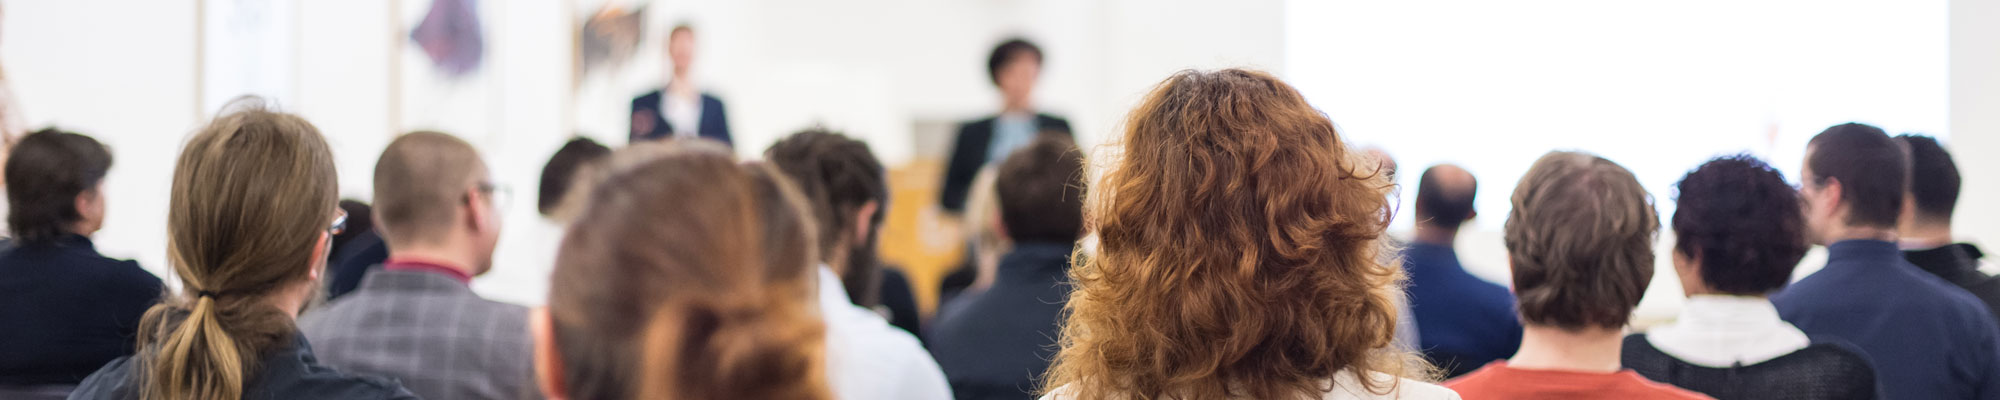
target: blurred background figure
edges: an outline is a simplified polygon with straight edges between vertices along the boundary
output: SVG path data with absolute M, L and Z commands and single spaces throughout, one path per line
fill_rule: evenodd
M 1782 319 L 1767 297 L 1788 283 L 1794 268 L 1810 247 L 1804 236 L 1805 224 L 1797 193 L 1775 169 L 1750 155 L 1717 158 L 1688 173 L 1678 184 L 1672 226 L 1675 242 L 1671 260 L 1688 300 L 1675 322 L 1625 337 L 1621 364 L 1648 378 L 1723 399 L 1880 399 L 1874 371 L 1856 347 L 1832 337 L 1810 337 Z
M 669 138 L 703 138 L 731 144 L 732 138 L 723 102 L 711 94 L 704 92 L 693 79 L 692 71 L 697 45 L 695 32 L 691 26 L 683 24 L 672 27 L 666 39 L 667 52 L 671 67 L 662 88 L 645 93 L 632 101 L 631 138 L 632 142 Z
M 934 323 L 928 344 L 959 400 L 996 399 L 1033 399 L 1057 347 L 1060 332 L 1059 316 L 1071 290 L 1067 271 L 1078 239 L 1084 234 L 1082 206 L 1085 199 L 1084 164 L 1080 151 L 1068 136 L 1045 134 L 1000 163 L 995 185 L 998 193 L 999 223 L 992 229 L 1004 233 L 1014 245 L 997 263 L 991 285 L 944 305 Z
M 943 278 L 938 301 L 941 309 L 963 294 L 984 290 L 992 285 L 1001 257 L 1011 250 L 1012 243 L 1000 229 L 997 193 L 995 187 L 996 167 L 988 166 L 980 171 L 973 181 L 962 216 L 962 230 L 969 239 L 967 262 L 959 266 Z
M 986 165 L 999 162 L 1016 149 L 1026 145 L 1040 133 L 1054 131 L 1068 137 L 1072 131 L 1067 120 L 1057 116 L 1038 112 L 1033 104 L 1035 86 L 1040 77 L 1044 60 L 1041 48 L 1023 39 L 1010 39 L 997 46 L 988 58 L 988 74 L 1002 96 L 1002 108 L 998 115 L 964 123 L 959 128 L 950 151 L 939 203 L 949 213 L 957 214 L 963 210 L 971 184 L 979 170 Z
M 340 201 L 340 208 L 349 216 L 346 229 L 334 237 L 330 250 L 327 271 L 326 300 L 330 301 L 341 297 L 355 290 L 367 274 L 379 268 L 389 255 L 389 248 L 377 231 L 374 222 L 373 208 L 366 203 L 356 200 L 349 199 Z
M 181 285 L 181 292 L 152 307 L 141 320 L 137 355 L 113 360 L 81 383 L 71 399 L 164 399 L 221 400 L 244 399 L 416 399 L 395 380 L 346 374 L 318 363 L 312 347 L 293 321 L 317 291 L 331 238 L 344 227 L 345 216 L 338 207 L 338 184 L 333 154 L 317 128 L 298 116 L 266 110 L 255 98 L 233 101 L 218 118 L 198 130 L 186 143 L 174 171 L 168 219 L 172 264 Z
M 1132 110 L 1121 141 L 1123 154 L 1097 182 L 1086 209 L 1099 242 L 1097 253 L 1072 267 L 1075 287 L 1064 315 L 1061 344 L 1043 389 L 1049 399 L 1154 398 L 1353 399 L 1458 399 L 1451 391 L 1411 379 L 1428 374 L 1409 368 L 1407 353 L 1393 346 L 1401 273 L 1383 261 L 1391 185 L 1373 159 L 1344 144 L 1341 131 L 1288 84 L 1265 72 L 1226 69 L 1181 71 L 1162 82 Z
M 612 152 L 610 148 L 586 137 L 576 137 L 565 143 L 547 162 L 541 172 L 537 193 L 537 210 L 540 215 L 556 222 L 565 224 L 582 211 L 583 205 L 587 203 L 589 190 L 603 173 Z
M 1906 260 L 1927 272 L 1968 291 L 1980 299 L 1996 317 L 2000 319 L 2000 278 L 1981 271 L 1983 252 L 1972 243 L 1957 242 L 1951 223 L 1961 188 L 1959 169 L 1951 154 L 1942 147 L 1934 137 L 1916 135 L 1902 135 L 1894 138 L 1908 150 L 1912 168 L 1902 213 L 1898 220 L 1899 245 Z
M 1827 246 L 1826 267 L 1794 283 L 1771 298 L 1782 318 L 1807 334 L 1828 336 L 1857 344 L 1874 367 L 1883 392 L 1902 398 L 1941 399 L 1988 398 L 2000 393 L 2000 330 L 1991 311 L 1973 295 L 1930 274 L 1904 260 L 1895 242 L 1910 172 L 1909 154 L 1879 128 L 1856 123 L 1831 126 L 1808 142 L 1800 188 L 1807 223 L 1806 238 L 1812 243 Z
M 1514 292 L 1524 327 L 1519 351 L 1507 360 L 1497 361 L 1445 384 L 1468 399 L 1708 399 L 1700 394 L 1651 381 L 1620 365 L 1622 331 L 1642 297 L 1654 273 L 1654 254 L 1651 245 L 1659 225 L 1650 196 L 1630 171 L 1607 159 L 1584 153 L 1550 152 L 1532 165 L 1511 195 L 1512 211 L 1505 224 L 1506 240 L 1513 272 Z
M 831 399 L 822 359 L 825 327 L 811 311 L 818 248 L 803 196 L 767 163 L 738 163 L 725 147 L 707 141 L 639 144 L 619 151 L 610 179 L 628 184 L 605 185 L 576 223 L 595 229 L 579 229 L 565 240 L 553 277 L 549 308 L 536 310 L 532 318 L 536 349 L 537 381 L 547 397 L 574 399 Z
M 935 360 L 925 351 L 913 333 L 890 325 L 884 317 L 869 307 L 873 302 L 861 296 L 873 296 L 878 290 L 870 280 L 880 280 L 874 254 L 882 216 L 880 210 L 888 202 L 885 171 L 866 144 L 837 133 L 815 128 L 791 135 L 768 148 L 764 158 L 799 186 L 818 227 L 818 294 L 820 314 L 825 319 L 828 374 L 833 390 L 841 399 L 950 399 L 950 389 Z
M 1425 170 L 1419 179 L 1414 217 L 1415 234 L 1403 251 L 1404 266 L 1409 278 L 1409 300 L 1417 329 L 1421 353 L 1448 377 L 1463 375 L 1494 361 L 1511 357 L 1519 347 L 1522 329 L 1515 310 L 1513 295 L 1503 286 L 1487 281 L 1466 272 L 1455 249 L 1460 227 L 1475 219 L 1474 202 L 1478 183 L 1473 175 L 1457 165 L 1443 164 Z
M 391 256 L 350 294 L 302 316 L 299 331 L 318 345 L 321 361 L 342 370 L 397 378 L 413 392 L 427 398 L 514 400 L 532 399 L 538 393 L 531 383 L 532 358 L 526 307 L 484 299 L 470 290 L 471 279 L 493 269 L 493 255 L 502 227 L 498 211 L 505 205 L 486 164 L 471 144 L 445 133 L 422 131 L 401 135 L 381 154 L 374 173 L 375 211 Z
M 111 259 L 99 254 L 91 237 L 105 224 L 106 196 L 102 182 L 114 162 L 107 148 L 88 136 L 54 129 L 46 129 L 23 137 L 15 148 L 17 156 L 5 160 L 7 200 L 13 213 L 6 216 L 14 230 L 13 238 L 0 243 L 0 312 L 8 326 L 0 331 L 0 398 L 32 398 L 38 391 L 47 397 L 63 398 L 72 387 L 110 360 L 132 354 L 141 317 L 162 295 L 162 281 L 132 261 Z

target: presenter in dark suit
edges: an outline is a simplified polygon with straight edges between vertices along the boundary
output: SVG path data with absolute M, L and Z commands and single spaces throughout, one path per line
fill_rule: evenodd
M 1000 90 L 1003 100 L 1003 110 L 997 115 L 964 123 L 957 134 L 947 166 L 940 202 L 944 210 L 956 214 L 963 210 L 972 181 L 981 168 L 1004 158 L 1014 150 L 1026 145 L 1042 132 L 1057 132 L 1066 136 L 1072 133 L 1068 122 L 1060 117 L 1036 112 L 1032 106 L 1032 93 L 1040 72 L 1043 59 L 1041 49 L 1029 42 L 1019 38 L 1002 42 L 989 56 L 988 66 L 991 79 Z
M 671 78 L 662 89 L 651 91 L 634 99 L 632 105 L 630 138 L 634 142 L 679 137 L 696 137 L 719 141 L 725 144 L 732 144 L 724 104 L 717 97 L 701 91 L 693 84 L 691 70 L 695 49 L 695 39 L 693 29 L 685 24 L 673 28 L 668 35 L 667 53 L 672 67 Z

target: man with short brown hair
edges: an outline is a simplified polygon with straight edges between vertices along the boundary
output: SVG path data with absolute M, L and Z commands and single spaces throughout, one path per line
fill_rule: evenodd
M 1647 380 L 1620 365 L 1623 329 L 1647 288 L 1655 268 L 1652 245 L 1659 223 L 1649 195 L 1630 171 L 1608 160 L 1584 153 L 1552 152 L 1539 159 L 1517 185 L 1512 197 L 1513 210 L 1504 226 L 1517 301 L 1524 328 L 1520 350 L 1509 360 L 1497 362 L 1445 384 L 1467 398 L 1492 399 L 1590 398 L 1609 399 L 1706 399 L 1703 395 Z
M 366 276 L 356 291 L 300 318 L 300 331 L 314 343 L 323 362 L 346 370 L 398 378 L 413 392 L 425 398 L 514 400 L 539 397 L 532 375 L 532 348 L 524 307 L 483 299 L 469 289 L 471 278 L 490 270 L 500 230 L 498 188 L 489 180 L 487 167 L 471 144 L 446 134 L 426 131 L 402 135 L 387 146 L 378 162 L 374 177 L 376 226 L 389 246 L 389 259 L 380 269 Z

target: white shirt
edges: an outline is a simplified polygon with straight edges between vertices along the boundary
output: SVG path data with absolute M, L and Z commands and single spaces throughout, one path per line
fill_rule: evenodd
M 703 107 L 701 97 L 698 91 L 692 97 L 685 97 L 677 96 L 675 91 L 669 86 L 662 89 L 661 108 L 664 119 L 673 129 L 672 136 L 676 138 L 691 138 L 698 137 L 698 130 Z
M 1370 373 L 1371 379 L 1379 382 L 1398 381 L 1394 391 L 1387 394 L 1375 394 L 1357 383 L 1353 374 L 1343 372 L 1336 375 L 1334 389 L 1323 396 L 1323 400 L 1455 400 L 1462 399 L 1456 392 L 1438 385 L 1408 379 L 1392 377 L 1381 373 Z M 1067 386 L 1056 389 L 1053 393 L 1043 396 L 1039 400 L 1067 400 Z
M 1676 322 L 1651 329 L 1646 335 L 1648 342 L 1663 353 L 1691 364 L 1713 368 L 1728 368 L 1733 366 L 1758 364 L 1803 349 L 1811 344 L 1807 335 L 1789 323 L 1782 320 L 1772 303 L 1765 298 L 1716 295 L 1696 295 L 1688 298 Z
M 827 326 L 826 340 L 828 375 L 833 391 L 838 399 L 847 400 L 951 400 L 953 395 L 939 366 L 911 334 L 891 325 L 876 313 L 852 304 L 838 276 L 823 264 L 819 268 L 819 310 Z

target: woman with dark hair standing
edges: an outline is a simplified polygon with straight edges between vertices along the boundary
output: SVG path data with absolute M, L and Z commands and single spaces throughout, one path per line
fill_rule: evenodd
M 1085 218 L 1100 240 L 1097 255 L 1081 260 L 1070 272 L 1076 286 L 1069 301 L 1059 350 L 1046 383 L 1050 399 L 1457 399 L 1456 393 L 1405 377 L 1425 375 L 1412 355 L 1392 347 L 1397 311 L 1394 301 L 1402 269 L 1385 263 L 1383 233 L 1391 212 L 1387 197 L 1392 185 L 1372 160 L 1345 146 L 1333 123 L 1286 83 L 1261 71 L 1229 70 L 1179 72 L 1154 89 L 1127 119 L 1122 158 L 1089 191 Z
M 814 230 L 800 193 L 773 167 L 737 162 L 726 147 L 713 142 L 642 142 L 613 155 L 605 184 L 592 187 L 586 206 L 563 242 L 553 274 L 548 306 L 532 316 L 539 384 L 547 398 L 604 400 L 751 399 L 823 400 L 831 398 L 824 368 L 824 328 L 813 306 L 817 252 Z
M 1804 234 L 1806 224 L 1797 193 L 1778 171 L 1754 157 L 1745 155 L 1717 158 L 1688 173 L 1678 185 L 1677 210 L 1671 221 L 1676 240 L 1672 261 L 1688 299 L 1675 323 L 1625 337 L 1621 363 L 1649 379 L 1706 394 L 1719 399 L 1872 399 L 1878 397 L 1873 369 L 1857 348 L 1830 338 L 1811 337 L 1783 319 L 1767 297 L 1789 283 L 1793 270 L 1809 249 Z
M 5 170 L 14 238 L 0 244 L 0 315 L 6 316 L 9 328 L 0 330 L 0 398 L 11 388 L 50 385 L 75 385 L 110 360 L 131 354 L 141 315 L 162 295 L 162 281 L 132 261 L 107 258 L 97 252 L 90 237 L 104 224 L 106 207 L 103 181 L 112 165 L 112 156 L 102 144 L 87 136 L 49 128 L 22 138 L 16 148 L 20 155 L 7 160 Z
M 344 375 L 319 364 L 293 321 L 319 285 L 332 236 L 340 232 L 346 216 L 338 210 L 336 173 L 330 148 L 316 128 L 298 116 L 265 110 L 240 99 L 231 109 L 199 130 L 183 149 L 174 171 L 168 216 L 168 257 L 182 284 L 182 292 L 147 311 L 141 323 L 137 355 L 112 361 L 79 385 L 71 399 L 218 400 L 251 399 L 403 399 L 415 397 L 392 381 Z

